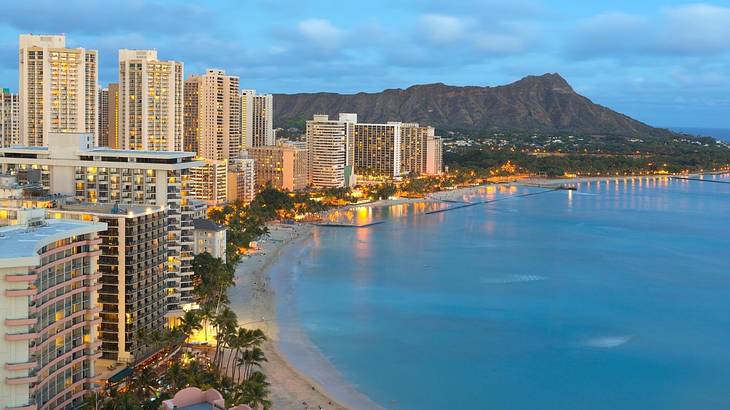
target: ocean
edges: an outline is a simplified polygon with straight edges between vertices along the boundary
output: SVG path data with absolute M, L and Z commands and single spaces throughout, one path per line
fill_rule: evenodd
M 358 409 L 370 406 L 358 391 L 384 409 L 730 409 L 730 184 L 664 180 L 626 179 L 579 184 L 578 191 L 554 191 L 429 215 L 423 212 L 443 205 L 400 205 L 387 208 L 361 208 L 341 217 L 360 221 L 385 219 L 386 223 L 366 228 L 316 228 L 312 239 L 271 268 L 282 338 L 281 349 L 294 365 L 325 385 L 334 395 Z M 505 198 L 540 188 L 491 188 L 465 200 Z
M 683 127 L 667 127 L 670 129 L 677 132 L 685 133 L 693 135 L 702 136 L 706 136 L 718 139 L 723 141 L 730 142 L 730 129 L 716 128 Z

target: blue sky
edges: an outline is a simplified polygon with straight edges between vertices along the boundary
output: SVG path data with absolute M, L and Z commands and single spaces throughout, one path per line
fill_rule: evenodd
M 156 48 L 160 58 L 184 61 L 186 74 L 202 72 L 207 67 L 222 68 L 241 77 L 242 86 L 267 92 L 374 91 L 423 83 L 442 82 L 455 85 L 498 85 L 514 81 L 526 75 L 559 72 L 581 93 L 599 103 L 654 125 L 730 128 L 730 0 L 699 3 L 666 0 L 560 1 L 534 0 L 371 0 L 367 1 L 281 0 L 257 0 L 189 2 L 161 1 L 7 1 L 0 15 L 0 85 L 17 89 L 17 36 L 21 33 L 66 33 L 68 46 L 96 49 L 100 52 L 100 79 L 103 84 L 115 81 L 118 48 Z

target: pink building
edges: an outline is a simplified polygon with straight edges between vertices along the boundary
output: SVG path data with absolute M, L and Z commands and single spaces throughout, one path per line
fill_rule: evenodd
M 225 406 L 225 401 L 221 393 L 214 389 L 203 391 L 196 387 L 188 387 L 177 392 L 173 398 L 163 402 L 163 410 L 252 410 L 248 405 L 241 405 L 228 409 Z

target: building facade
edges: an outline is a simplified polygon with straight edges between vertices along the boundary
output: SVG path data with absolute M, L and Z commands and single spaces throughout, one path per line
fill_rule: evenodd
M 42 186 L 52 194 L 70 195 L 80 202 L 101 203 L 114 203 L 130 205 L 155 205 L 167 207 L 166 265 L 166 300 L 169 318 L 181 316 L 183 311 L 192 307 L 192 214 L 192 209 L 189 202 L 190 169 L 204 164 L 194 160 L 194 153 L 115 150 L 106 148 L 93 148 L 91 134 L 61 133 L 52 135 L 54 139 L 47 148 L 17 147 L 0 149 L 0 166 L 3 172 L 16 176 L 21 183 L 28 182 L 30 177 L 38 178 Z
M 79 48 L 71 49 L 65 47 L 65 35 L 42 35 L 22 34 L 19 39 L 19 72 L 20 134 L 21 143 L 28 146 L 47 146 L 49 133 L 58 132 L 89 132 L 98 140 L 97 89 L 98 65 L 96 51 Z
M 109 88 L 103 88 L 98 90 L 98 125 L 99 131 L 98 146 L 105 147 L 109 147 Z
M 101 308 L 99 333 L 101 360 L 126 363 L 138 362 L 154 351 L 154 346 L 148 346 L 140 340 L 139 334 L 150 335 L 164 331 L 166 310 L 165 302 L 166 292 L 165 282 L 166 262 L 165 242 L 167 233 L 165 208 L 157 206 L 94 204 L 63 204 L 47 211 L 49 218 L 101 222 L 107 224 L 107 229 L 99 233 L 101 254 L 98 262 L 99 282 L 101 286 L 98 292 L 98 304 Z
M 193 219 L 194 229 L 194 251 L 195 255 L 207 252 L 216 258 L 221 258 L 225 263 L 226 259 L 226 227 L 217 224 L 209 219 Z
M 20 144 L 19 123 L 19 99 L 17 94 L 13 94 L 6 88 L 0 89 L 0 147 L 5 147 Z
M 0 398 L 5 409 L 28 409 L 45 410 L 78 408 L 83 401 L 83 397 L 95 390 L 94 364 L 100 353 L 96 329 L 100 321 L 97 304 L 99 243 L 98 233 L 106 228 L 105 224 L 39 218 L 22 225 L 16 225 L 0 228 L 0 302 L 0 331 L 5 335 L 0 351 Z
M 108 103 L 107 120 L 108 118 L 107 139 L 108 143 L 107 147 L 114 149 L 120 149 L 119 132 L 119 83 L 112 83 L 108 85 Z
M 239 77 L 226 75 L 224 70 L 208 69 L 204 75 L 194 75 L 185 81 L 184 103 L 185 133 L 185 151 L 197 152 L 199 157 L 212 160 L 234 159 L 239 156 L 241 148 L 241 99 L 238 92 L 239 84 Z
M 158 61 L 156 50 L 131 50 L 121 49 L 119 53 L 119 128 L 120 149 L 129 150 L 168 151 L 183 151 L 183 63 L 174 61 Z
M 326 188 L 345 187 L 354 185 L 353 162 L 354 153 L 353 148 L 354 127 L 357 122 L 357 114 L 340 114 L 339 119 L 332 120 L 326 115 L 315 115 L 312 120 L 307 121 L 305 131 L 307 146 L 309 183 L 315 188 Z
M 401 122 L 389 122 L 385 124 L 377 124 L 357 123 L 354 127 L 354 157 L 354 171 L 358 176 L 380 178 L 398 178 L 401 174 Z
M 437 175 L 441 173 L 442 149 L 441 138 L 435 135 L 435 131 L 433 127 L 427 126 L 420 126 L 416 123 L 403 123 L 401 126 L 401 173 L 404 175 Z
M 200 159 L 205 165 L 193 168 L 191 172 L 190 192 L 192 198 L 203 201 L 208 205 L 217 205 L 227 202 L 227 184 L 228 160 L 218 160 Z
M 244 148 L 275 144 L 275 137 L 273 127 L 273 95 L 270 94 L 258 95 L 255 90 L 242 90 L 240 107 L 241 113 L 242 145 Z
M 241 158 L 229 161 L 227 180 L 227 187 L 228 193 L 227 198 L 228 202 L 239 201 L 247 203 L 252 201 L 255 195 L 255 169 L 254 160 L 249 158 Z
M 256 183 L 259 187 L 269 184 L 278 189 L 282 189 L 290 191 L 305 189 L 308 184 L 308 165 L 307 150 L 290 143 L 284 140 L 279 140 L 275 146 L 264 146 L 252 147 L 247 150 L 248 156 L 254 160 Z
M 443 141 L 441 137 L 435 136 L 428 136 L 426 143 L 426 160 L 425 175 L 441 175 L 443 172 Z

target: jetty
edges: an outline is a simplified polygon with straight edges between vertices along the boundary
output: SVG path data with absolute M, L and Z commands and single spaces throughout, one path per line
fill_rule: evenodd
M 491 200 L 480 201 L 467 203 L 460 205 L 425 212 L 426 215 L 433 214 L 441 213 L 454 210 L 470 207 L 478 205 L 484 205 L 509 199 L 521 197 L 525 197 L 543 194 L 560 190 L 568 188 L 554 187 L 542 191 L 517 194 L 509 195 L 495 199 Z
M 715 180 L 711 179 L 707 179 L 696 177 L 688 177 L 673 176 L 669 177 L 672 179 L 679 180 L 693 181 L 706 182 L 715 183 L 726 184 L 730 184 L 730 181 Z

